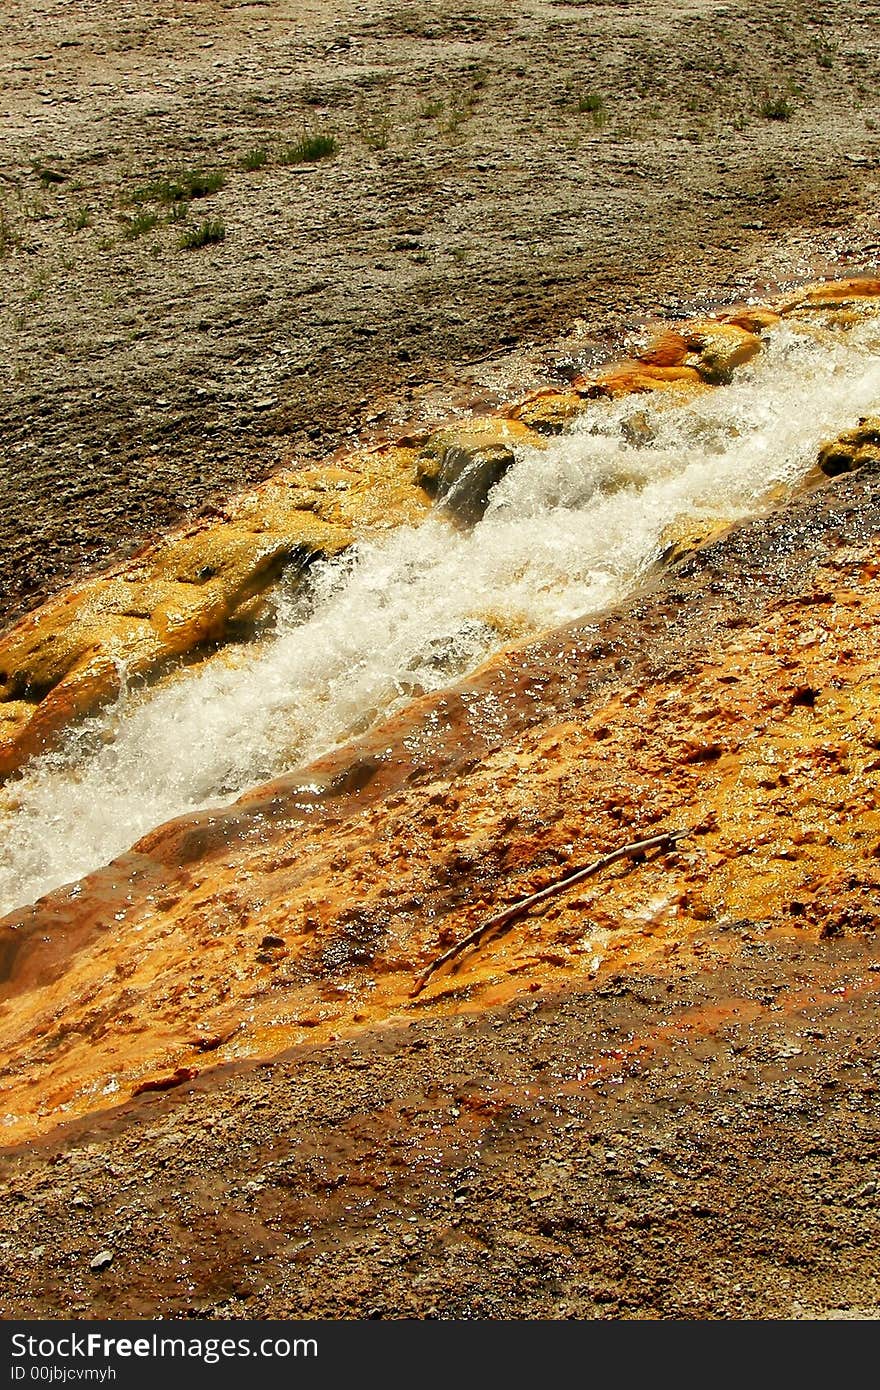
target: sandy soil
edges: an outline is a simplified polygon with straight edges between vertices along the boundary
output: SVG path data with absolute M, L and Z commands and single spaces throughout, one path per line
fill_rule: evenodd
M 538 992 L 501 1011 L 370 1034 L 330 1048 L 304 1048 L 256 1068 L 233 1070 L 86 1126 L 21 1159 L 4 1158 L 4 1263 L 0 1299 L 4 1316 L 128 1317 L 791 1318 L 880 1317 L 877 1186 L 877 973 L 869 973 L 862 943 L 804 939 L 738 924 L 721 954 L 715 934 L 676 973 L 620 972 L 595 991 Z M 90 1259 L 109 1246 L 114 1263 L 100 1275 L 89 1271 Z
M 498 374 L 563 375 L 604 348 L 606 337 L 643 314 L 731 296 L 757 278 L 805 276 L 831 258 L 865 269 L 876 255 L 876 133 L 870 111 L 880 69 L 877 5 L 840 0 L 802 11 L 780 3 L 569 3 L 381 4 L 150 0 L 10 2 L 0 17 L 0 282 L 0 546 L 0 620 L 30 606 L 66 578 L 125 550 L 232 485 L 259 477 L 292 453 L 308 453 L 391 418 L 424 414 L 438 393 L 491 390 Z M 189 204 L 185 222 L 147 190 L 169 172 L 222 172 L 225 186 Z M 333 135 L 336 157 L 298 166 L 279 162 L 304 133 Z M 224 222 L 224 242 L 183 251 L 181 232 L 208 219 Z M 262 168 L 241 167 L 253 150 L 266 152 Z

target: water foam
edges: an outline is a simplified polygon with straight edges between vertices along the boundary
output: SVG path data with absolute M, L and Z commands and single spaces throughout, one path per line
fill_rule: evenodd
M 313 568 L 307 588 L 282 590 L 276 634 L 262 644 L 181 672 L 155 688 L 124 693 L 114 706 L 70 732 L 62 748 L 35 761 L 0 797 L 0 912 L 12 909 L 107 862 L 149 829 L 176 815 L 232 799 L 253 784 L 310 762 L 420 693 L 444 687 L 507 640 L 600 611 L 635 588 L 658 556 L 664 529 L 683 517 L 741 518 L 755 512 L 777 485 L 794 485 L 814 463 L 818 446 L 880 404 L 880 327 L 869 323 L 832 342 L 784 327 L 770 335 L 764 353 L 731 384 L 684 402 L 657 395 L 595 405 L 571 432 L 543 448 L 521 447 L 515 465 L 494 491 L 485 518 L 470 533 L 456 529 L 438 513 L 421 526 L 362 541 L 349 555 Z

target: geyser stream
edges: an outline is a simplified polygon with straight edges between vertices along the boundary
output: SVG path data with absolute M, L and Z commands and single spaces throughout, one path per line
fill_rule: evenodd
M 259 646 L 221 655 L 149 689 L 127 692 L 109 709 L 69 732 L 63 746 L 33 762 L 0 796 L 0 912 L 10 910 L 107 862 L 152 827 L 177 815 L 234 798 L 250 786 L 312 760 L 422 692 L 446 686 L 506 641 L 603 609 L 635 588 L 658 557 L 665 529 L 685 516 L 738 520 L 760 509 L 780 484 L 795 486 L 814 464 L 818 447 L 880 404 L 880 325 L 867 320 L 838 339 L 782 327 L 767 336 L 764 353 L 731 384 L 685 401 L 661 393 L 594 405 L 572 431 L 541 449 L 522 447 L 515 465 L 493 492 L 486 516 L 470 533 L 457 530 L 440 513 L 418 528 L 402 528 L 312 571 L 307 585 L 281 592 L 277 632 Z

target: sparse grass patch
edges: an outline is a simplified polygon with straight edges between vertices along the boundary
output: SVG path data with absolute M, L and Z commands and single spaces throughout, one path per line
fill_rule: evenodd
M 185 201 L 180 201 L 172 204 L 168 214 L 167 221 L 170 223 L 177 223 L 187 220 L 189 209 L 189 203 Z
M 428 120 L 437 118 L 443 113 L 445 106 L 445 102 L 441 99 L 433 99 L 423 104 L 418 113 L 421 119 Z
M 138 213 L 133 217 L 123 219 L 123 233 L 127 239 L 136 239 L 146 234 L 155 228 L 159 220 L 158 214 L 152 211 L 144 211 Z
M 457 135 L 463 126 L 470 120 L 474 113 L 476 105 L 476 98 L 471 94 L 467 94 L 450 103 L 448 110 L 448 118 L 445 125 L 446 132 L 452 136 Z
M 207 245 L 217 244 L 225 240 L 226 234 L 226 225 L 222 219 L 211 219 L 203 222 L 198 226 L 184 232 L 179 241 L 180 249 L 191 250 L 198 249 Z
M 304 134 L 300 140 L 283 148 L 278 154 L 278 163 L 284 166 L 292 166 L 307 163 L 319 162 L 334 157 L 338 149 L 338 142 L 332 134 L 313 133 L 315 134 Z
M 44 296 L 50 280 L 49 272 L 45 268 L 36 273 L 34 277 L 26 297 L 27 301 L 33 303 L 40 301 Z
M 43 199 L 38 195 L 28 196 L 18 189 L 17 193 L 20 213 L 23 219 L 30 221 L 41 221 L 48 220 L 51 216 Z
M 767 96 L 758 107 L 758 114 L 763 118 L 768 120 L 785 121 L 790 120 L 793 114 L 793 107 L 786 97 L 778 94 Z
M 222 189 L 225 184 L 225 177 L 221 171 L 206 171 L 198 169 L 187 171 L 174 171 L 134 190 L 131 196 L 131 201 L 137 204 L 156 202 L 167 204 L 174 204 L 208 196 Z
M 388 148 L 391 130 L 391 118 L 387 112 L 382 112 L 363 117 L 358 124 L 358 132 L 362 141 L 367 148 L 374 151 L 382 151 Z
M 480 94 L 486 86 L 489 69 L 482 65 L 471 68 L 469 83 L 463 88 L 450 95 L 448 106 L 448 118 L 445 125 L 446 132 L 452 136 L 457 135 L 463 126 L 475 116 L 481 98 Z
M 239 166 L 246 171 L 256 171 L 266 166 L 269 161 L 269 152 L 265 146 L 258 146 L 250 149 L 243 154 L 239 161 Z
M 599 129 L 607 123 L 607 111 L 604 99 L 601 93 L 591 91 L 582 94 L 577 98 L 576 107 L 578 114 L 585 114 L 590 116 L 594 125 Z
M 4 258 L 9 252 L 21 245 L 21 237 L 13 225 L 5 206 L 0 203 L 0 259 Z
M 88 208 L 80 207 L 68 216 L 67 221 L 67 225 L 70 230 L 75 231 L 83 230 L 91 226 L 93 221 L 92 215 Z

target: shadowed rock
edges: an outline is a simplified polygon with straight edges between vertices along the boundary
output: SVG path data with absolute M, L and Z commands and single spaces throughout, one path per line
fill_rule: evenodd
M 518 441 L 540 442 L 531 430 L 517 420 L 485 419 L 443 429 L 429 438 L 417 462 L 417 481 L 458 520 L 466 525 L 474 525 L 484 514 L 491 490 L 502 478 L 514 462 L 514 446 Z
M 831 477 L 863 467 L 880 465 L 880 417 L 864 417 L 855 429 L 845 432 L 835 441 L 824 446 L 820 452 L 818 463 L 823 474 Z

